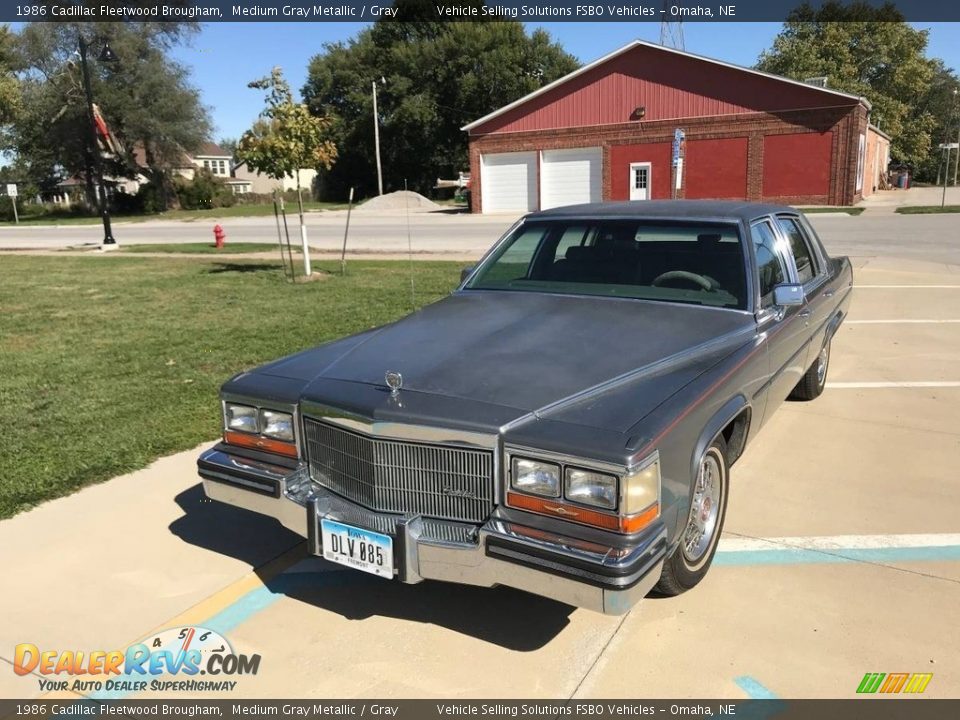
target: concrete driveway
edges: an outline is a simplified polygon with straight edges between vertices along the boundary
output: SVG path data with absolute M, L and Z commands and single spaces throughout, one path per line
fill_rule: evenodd
M 0 565 L 10 582 L 0 601 L 0 697 L 42 696 L 37 675 L 15 676 L 9 667 L 13 645 L 26 641 L 48 649 L 113 649 L 153 637 L 158 630 L 194 624 L 220 631 L 240 651 L 263 656 L 259 675 L 243 677 L 230 697 L 650 697 L 853 697 L 865 672 L 933 672 L 926 697 L 960 697 L 960 525 L 960 484 L 956 476 L 960 434 L 960 267 L 862 256 L 856 260 L 856 291 L 851 316 L 836 337 L 827 391 L 813 403 L 786 403 L 733 470 L 730 509 L 715 566 L 700 587 L 675 599 L 647 599 L 625 617 L 606 617 L 507 589 L 484 590 L 443 584 L 398 585 L 305 557 L 302 540 L 262 517 L 205 500 L 196 480 L 194 449 L 0 523 Z

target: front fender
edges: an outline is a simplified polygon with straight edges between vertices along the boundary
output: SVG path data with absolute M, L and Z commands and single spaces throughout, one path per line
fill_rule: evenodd
M 728 424 L 744 411 L 751 412 L 750 405 L 744 395 L 738 394 L 726 402 L 709 420 L 705 425 L 698 438 L 690 458 L 690 477 L 695 481 L 699 468 L 700 460 L 707 449 Z

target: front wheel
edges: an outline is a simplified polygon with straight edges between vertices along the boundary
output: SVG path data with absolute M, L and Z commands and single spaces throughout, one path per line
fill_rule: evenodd
M 714 440 L 701 459 L 693 488 L 689 515 L 678 545 L 670 557 L 665 561 L 661 577 L 654 590 L 663 595 L 674 596 L 692 588 L 704 578 L 711 564 L 723 526 L 728 496 L 728 474 L 725 439 L 721 436 Z

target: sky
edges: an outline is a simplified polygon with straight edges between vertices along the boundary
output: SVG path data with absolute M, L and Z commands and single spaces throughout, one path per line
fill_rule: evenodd
M 304 85 L 309 58 L 322 51 L 324 43 L 349 40 L 365 27 L 365 23 L 214 23 L 205 25 L 190 47 L 180 47 L 173 54 L 192 69 L 193 82 L 201 91 L 204 103 L 210 108 L 215 127 L 214 139 L 237 138 L 250 126 L 262 107 L 263 93 L 247 88 L 247 82 L 267 75 L 273 66 L 280 65 L 294 89 L 298 91 Z M 770 46 L 781 25 L 777 23 L 683 23 L 685 50 L 740 65 L 752 66 L 762 51 Z M 635 39 L 659 42 L 660 24 L 655 22 L 593 23 L 525 23 L 529 28 L 543 27 L 569 52 L 583 62 L 590 62 Z M 916 27 L 929 29 L 928 56 L 942 58 L 948 66 L 960 70 L 960 23 L 912 23 Z

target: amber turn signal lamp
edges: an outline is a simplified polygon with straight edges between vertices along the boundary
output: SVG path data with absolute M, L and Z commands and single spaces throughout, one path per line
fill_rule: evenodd
M 299 456 L 295 444 L 250 434 L 227 430 L 223 435 L 223 439 L 226 443 L 250 448 L 295 458 Z
M 508 492 L 507 497 L 507 505 L 512 507 L 624 534 L 636 533 L 646 527 L 659 516 L 659 504 L 655 503 L 641 513 L 626 517 L 600 512 L 579 506 L 553 500 Z

